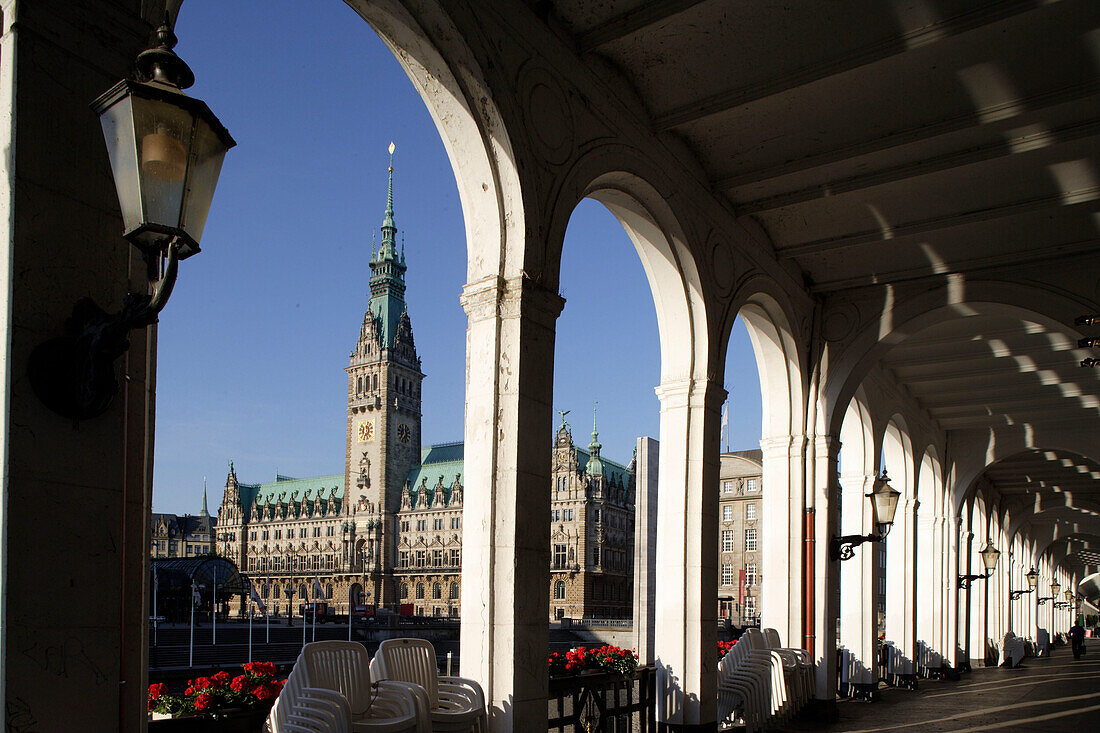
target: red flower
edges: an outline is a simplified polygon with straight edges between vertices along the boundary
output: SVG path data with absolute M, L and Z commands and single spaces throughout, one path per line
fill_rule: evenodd
M 244 689 L 248 681 L 247 675 L 239 675 L 231 680 L 229 687 L 234 691 L 239 692 Z
M 213 702 L 213 696 L 209 693 L 204 692 L 198 695 L 194 702 L 195 710 L 204 710 L 211 706 Z
M 149 700 L 157 700 L 166 690 L 166 683 L 156 683 L 149 686 L 148 694 Z
M 226 684 L 230 682 L 230 675 L 224 671 L 219 671 L 210 678 L 210 686 L 216 688 L 223 688 Z
M 278 694 L 278 690 L 274 689 L 273 685 L 258 685 L 251 693 L 259 700 L 264 701 L 274 699 Z

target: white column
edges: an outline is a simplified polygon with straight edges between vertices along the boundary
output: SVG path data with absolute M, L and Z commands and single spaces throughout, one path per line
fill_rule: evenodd
M 812 452 L 808 454 L 806 480 L 812 490 L 812 515 L 807 518 L 807 531 L 812 527 L 812 554 L 808 559 L 813 564 L 804 571 L 809 577 L 813 594 L 812 613 L 812 627 L 805 630 L 802 647 L 809 651 L 816 663 L 816 680 L 815 699 L 834 703 L 836 692 L 837 622 L 839 618 L 839 586 L 840 576 L 839 561 L 831 559 L 830 540 L 839 534 L 839 510 L 838 459 L 840 441 L 833 436 L 823 435 L 814 437 Z
M 658 441 L 648 437 L 637 438 L 636 459 L 635 490 L 636 516 L 634 550 L 634 572 L 633 645 L 638 655 L 640 664 L 651 664 L 654 660 L 655 617 L 656 607 L 656 558 L 659 445 Z
M 877 655 L 875 595 L 880 571 L 877 560 L 877 544 L 863 544 L 851 559 L 840 563 L 841 600 L 841 644 L 854 656 L 849 681 L 853 686 L 853 694 L 869 697 L 877 686 L 876 659 Z M 841 476 L 842 503 L 840 522 L 840 535 L 866 535 L 875 531 L 871 503 L 865 496 L 873 487 L 875 474 L 851 472 Z
M 661 451 L 659 473 L 656 571 L 661 584 L 660 601 L 657 605 L 655 644 L 659 724 L 679 729 L 714 726 L 717 719 L 717 692 L 718 488 L 720 409 L 727 393 L 719 385 L 703 380 L 687 379 L 663 383 L 655 390 L 661 402 Z
M 925 663 L 934 667 L 933 655 L 942 655 L 939 630 L 941 614 L 942 595 L 939 583 L 940 560 L 943 550 L 938 530 L 940 518 L 933 515 L 934 506 L 929 505 L 922 512 L 918 506 L 916 549 L 915 557 L 917 582 L 914 596 L 916 607 L 916 654 L 926 656 Z
M 915 623 L 916 605 L 914 596 L 916 584 L 916 530 L 918 501 L 912 495 L 912 486 L 896 487 L 909 497 L 896 511 L 893 525 L 887 539 L 887 565 L 886 638 L 894 643 L 902 656 L 896 672 L 909 679 L 915 672 L 914 658 L 915 652 Z
M 763 576 L 760 599 L 760 615 L 762 627 L 776 628 L 785 644 L 794 647 L 802 647 L 803 588 L 802 577 L 803 530 L 805 521 L 805 498 L 803 488 L 803 460 L 805 449 L 804 436 L 771 436 L 761 440 L 763 485 L 762 508 L 763 527 L 761 534 L 767 549 L 761 556 L 761 569 Z
M 561 297 L 524 278 L 505 280 L 493 277 L 467 284 L 461 299 L 468 316 L 466 379 L 465 452 L 461 642 L 462 674 L 480 682 L 488 698 L 491 731 L 536 730 L 546 728 L 548 672 L 545 662 L 548 648 L 549 498 L 555 320 L 563 304 Z

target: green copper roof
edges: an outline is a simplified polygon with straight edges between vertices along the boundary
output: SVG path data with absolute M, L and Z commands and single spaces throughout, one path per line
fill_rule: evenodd
M 261 506 L 270 499 L 273 503 L 286 502 L 315 501 L 320 497 L 326 500 L 330 497 L 332 489 L 336 488 L 336 498 L 344 499 L 344 474 L 338 474 L 298 479 L 277 475 L 275 481 L 258 484 L 238 484 L 242 506 L 251 507 L 258 498 Z
M 389 177 L 386 209 L 381 229 L 382 235 L 381 247 L 375 252 L 372 244 L 369 311 L 376 318 L 381 346 L 388 349 L 393 347 L 402 315 L 406 309 L 404 298 L 405 284 L 404 276 L 406 269 L 403 252 L 399 255 L 396 249 L 396 228 L 393 206 L 393 172 L 391 143 L 391 164 L 388 169 Z

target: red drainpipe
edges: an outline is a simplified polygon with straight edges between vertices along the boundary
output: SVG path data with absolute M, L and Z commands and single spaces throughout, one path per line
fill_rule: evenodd
M 815 526 L 813 508 L 804 512 L 803 541 L 803 596 L 804 600 L 803 609 L 803 648 L 813 654 L 815 634 L 814 619 L 815 607 L 814 584 L 814 557 L 815 539 L 814 530 Z

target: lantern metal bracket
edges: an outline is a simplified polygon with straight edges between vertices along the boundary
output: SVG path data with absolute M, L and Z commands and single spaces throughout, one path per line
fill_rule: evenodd
M 1023 596 L 1023 595 L 1028 594 L 1034 591 L 1034 589 L 1029 589 L 1027 590 L 1010 590 L 1010 600 L 1016 600 Z
M 867 542 L 880 542 L 885 538 L 886 532 L 879 533 L 881 534 L 870 533 L 866 535 L 852 535 L 838 536 L 831 539 L 830 544 L 830 559 L 835 560 L 844 561 L 852 558 L 855 553 L 855 548 Z
M 984 574 L 974 574 L 958 575 L 958 589 L 969 589 L 972 583 L 973 582 L 980 579 L 988 579 L 992 574 L 992 572 Z
M 1041 606 L 1045 604 L 1046 602 L 1054 600 L 1054 597 L 1038 597 L 1037 600 L 1037 604 Z
M 78 299 L 65 326 L 65 334 L 42 343 L 33 350 L 28 360 L 28 375 L 32 389 L 44 404 L 58 414 L 77 420 L 95 418 L 107 410 L 119 389 L 114 362 L 131 347 L 128 335 L 132 329 L 146 327 L 157 322 L 158 316 L 170 297 L 177 277 L 180 240 L 175 236 L 168 242 L 164 274 L 153 294 L 130 292 L 124 298 L 120 312 L 109 314 L 88 297 Z

